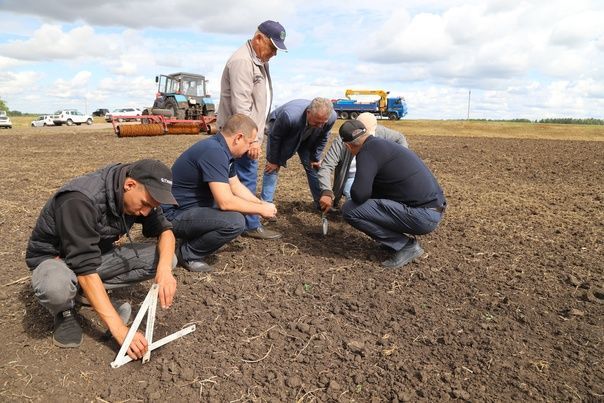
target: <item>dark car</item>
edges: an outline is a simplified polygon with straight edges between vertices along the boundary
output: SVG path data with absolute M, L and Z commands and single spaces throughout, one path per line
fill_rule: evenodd
M 108 109 L 104 109 L 100 108 L 102 109 L 98 109 L 92 113 L 92 116 L 97 116 L 101 117 L 106 115 L 109 111 Z

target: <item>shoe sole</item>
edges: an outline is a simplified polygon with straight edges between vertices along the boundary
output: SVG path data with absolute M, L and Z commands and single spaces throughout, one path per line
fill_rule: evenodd
M 80 346 L 82 344 L 83 338 L 78 342 L 67 343 L 63 343 L 55 339 L 53 335 L 53 344 L 56 346 L 63 348 L 76 348 Z
M 262 240 L 274 240 L 279 239 L 283 236 L 282 235 L 274 236 L 268 236 L 270 237 L 264 236 L 259 236 L 254 234 L 254 235 L 243 233 L 242 236 L 249 238 L 257 239 Z
M 185 269 L 190 272 L 199 273 L 204 273 L 213 272 L 214 270 L 213 268 L 198 270 L 194 270 L 189 268 L 185 266 L 184 267 Z
M 415 254 L 404 260 L 400 263 L 396 265 L 389 265 L 384 263 L 386 262 L 382 262 L 382 266 L 390 269 L 394 269 L 402 267 L 422 256 L 424 254 L 424 250 L 420 247 L 419 248 Z

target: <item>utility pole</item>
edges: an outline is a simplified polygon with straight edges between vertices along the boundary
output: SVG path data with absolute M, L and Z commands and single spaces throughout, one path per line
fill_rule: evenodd
M 469 90 L 468 97 L 468 101 L 467 116 L 467 120 L 469 120 L 470 108 L 471 92 L 471 90 Z

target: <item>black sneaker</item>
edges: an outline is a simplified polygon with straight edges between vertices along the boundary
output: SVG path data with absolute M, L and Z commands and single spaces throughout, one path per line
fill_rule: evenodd
M 242 236 L 265 240 L 272 240 L 281 238 L 282 235 L 278 232 L 273 230 L 267 229 L 261 226 L 251 230 L 247 230 L 242 233 Z
M 424 251 L 421 247 L 416 239 L 409 239 L 406 245 L 398 251 L 393 253 L 392 257 L 382 262 L 382 266 L 389 268 L 398 268 L 403 266 L 423 255 Z
M 83 338 L 82 330 L 76 318 L 76 314 L 74 309 L 69 309 L 57 314 L 54 321 L 54 326 L 53 343 L 57 346 L 65 348 L 73 348 L 78 347 L 81 345 Z
M 202 259 L 196 260 L 185 261 L 182 256 L 181 251 L 178 245 L 175 252 L 177 259 L 178 265 L 182 267 L 191 272 L 211 272 L 214 268 L 209 264 Z

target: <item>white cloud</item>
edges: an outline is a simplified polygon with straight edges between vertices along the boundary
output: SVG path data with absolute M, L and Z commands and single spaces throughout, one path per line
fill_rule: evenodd
M 183 30 L 196 29 L 207 32 L 238 33 L 252 32 L 260 21 L 290 15 L 288 4 L 277 0 L 264 0 L 261 4 L 253 1 L 223 0 L 218 4 L 208 4 L 208 2 L 180 0 L 167 3 L 161 0 L 134 0 L 124 1 L 118 0 L 80 1 L 76 2 L 56 0 L 41 2 L 37 0 L 3 0 L 3 9 L 18 14 L 31 15 L 62 22 L 76 23 L 84 21 L 89 25 L 108 26 L 118 26 L 139 29 L 147 27 L 179 29 Z
M 92 74 L 88 71 L 80 71 L 75 76 L 68 80 L 62 79 L 58 79 L 53 82 L 52 86 L 55 97 L 62 98 L 84 98 L 87 92 L 88 84 Z
M 61 59 L 70 59 L 88 56 L 104 56 L 105 50 L 97 46 L 90 46 L 92 44 L 105 42 L 102 38 L 95 37 L 94 30 L 88 26 L 83 26 L 77 27 L 67 32 L 63 32 L 62 26 L 45 24 L 35 31 L 30 39 L 26 40 L 14 40 L 6 44 L 0 45 L 0 51 L 5 55 L 16 59 L 30 61 Z
M 567 16 L 555 23 L 551 32 L 551 44 L 558 45 L 568 48 L 584 47 L 593 41 L 597 41 L 604 36 L 604 13 L 591 11 Z
M 93 107 L 147 106 L 152 103 L 156 88 L 153 76 L 181 71 L 204 74 L 209 81 L 208 88 L 214 99 L 218 99 L 222 69 L 228 57 L 251 35 L 259 22 L 269 18 L 281 21 L 287 30 L 288 53 L 280 53 L 271 63 L 276 103 L 281 104 L 295 98 L 342 97 L 346 88 L 384 89 L 408 99 L 410 118 L 464 118 L 466 113 L 468 89 L 472 89 L 472 118 L 528 117 L 533 119 L 563 113 L 602 117 L 604 70 L 604 4 L 594 0 L 552 1 L 460 0 L 409 0 L 403 3 L 393 0 L 362 1 L 314 0 L 288 2 L 225 0 L 217 7 L 190 0 L 178 0 L 169 4 L 156 0 L 119 2 L 115 0 L 83 0 L 76 3 L 53 0 L 42 3 L 31 0 L 3 0 L 0 26 L 0 96 L 8 96 L 11 109 L 40 111 L 73 105 L 82 109 L 82 101 Z M 25 85 L 36 86 L 36 93 L 25 98 L 12 81 L 20 81 Z
M 42 79 L 42 74 L 32 71 L 17 72 L 3 71 L 5 72 L 0 71 L 0 96 L 6 101 L 6 96 L 19 96 L 25 93 L 36 93 L 39 89 L 39 83 Z M 9 103 L 9 107 L 13 109 Z
M 8 57 L 0 56 L 0 70 L 4 70 L 5 71 L 11 68 L 13 68 L 25 64 L 21 61 L 13 58 Z

